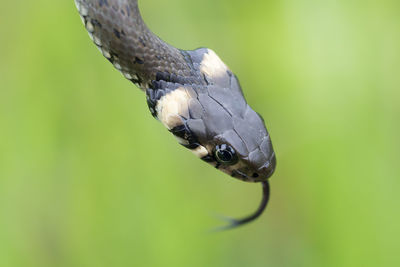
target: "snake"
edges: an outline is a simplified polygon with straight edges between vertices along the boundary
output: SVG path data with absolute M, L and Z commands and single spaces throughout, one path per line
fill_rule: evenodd
M 233 228 L 251 222 L 260 216 L 266 207 L 270 196 L 270 189 L 268 178 L 273 174 L 276 167 L 276 159 L 271 140 L 263 118 L 249 106 L 245 99 L 238 78 L 218 56 L 212 49 L 200 48 L 193 50 L 181 50 L 163 41 L 148 28 L 142 19 L 137 0 L 74 0 L 83 23 L 90 37 L 102 54 L 123 76 L 145 92 L 147 104 L 152 116 L 161 122 L 176 138 L 179 144 L 188 149 L 205 162 L 233 177 L 248 182 L 258 182 L 262 184 L 262 199 L 256 211 L 246 217 L 239 219 L 227 218 L 228 224 L 223 229 Z

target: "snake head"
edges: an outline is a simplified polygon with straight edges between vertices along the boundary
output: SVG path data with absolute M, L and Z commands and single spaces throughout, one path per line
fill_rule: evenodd
M 189 149 L 201 159 L 211 164 L 218 169 L 234 177 L 244 181 L 255 182 L 264 181 L 271 176 L 274 171 L 276 163 L 275 155 L 272 147 L 271 140 L 262 117 L 247 104 L 237 78 L 211 49 L 202 48 L 192 51 L 187 51 L 187 56 L 193 64 L 193 69 L 198 71 L 203 80 L 203 84 L 186 84 L 179 77 L 175 76 L 175 81 L 171 83 L 171 75 L 162 72 L 157 75 L 160 79 L 153 81 L 152 88 L 147 90 L 147 98 L 150 109 L 154 116 L 164 124 L 177 138 L 180 144 Z
M 255 112 L 247 104 L 243 117 L 235 118 L 232 119 L 232 128 L 219 133 L 213 137 L 212 141 L 206 144 L 208 155 L 202 159 L 211 163 L 217 168 L 234 177 L 249 182 L 257 182 L 264 181 L 272 175 L 275 169 L 276 164 L 276 160 L 270 138 L 261 116 Z

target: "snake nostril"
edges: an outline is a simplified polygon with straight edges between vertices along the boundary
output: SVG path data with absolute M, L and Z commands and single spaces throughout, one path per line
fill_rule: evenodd
M 259 174 L 257 173 L 253 173 L 252 177 L 255 178 L 259 177 Z

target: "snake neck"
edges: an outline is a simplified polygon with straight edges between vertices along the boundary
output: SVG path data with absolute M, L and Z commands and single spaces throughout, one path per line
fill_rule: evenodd
M 152 87 L 152 81 L 156 80 L 160 77 L 172 77 L 172 83 L 180 77 L 185 77 L 185 82 L 190 83 L 199 83 L 198 74 L 195 73 L 191 60 L 184 51 L 178 49 L 166 43 L 153 33 L 145 24 L 140 13 L 137 0 L 74 0 L 87 30 L 91 38 L 102 53 L 125 77 L 133 82 L 143 90 Z

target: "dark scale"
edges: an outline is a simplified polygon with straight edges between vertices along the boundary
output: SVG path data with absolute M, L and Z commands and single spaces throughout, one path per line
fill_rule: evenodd
M 137 76 L 136 74 L 137 79 L 134 78 L 130 79 L 130 81 L 139 86 L 139 88 L 143 81 L 138 75 Z
M 116 60 L 117 58 L 118 60 L 118 55 L 112 51 L 110 49 L 109 54 L 110 54 L 110 58 L 105 58 L 112 64 L 114 64 Z
M 146 47 L 146 44 L 142 37 L 139 36 L 138 39 L 141 44 L 145 47 Z
M 121 34 L 117 29 L 113 29 L 113 32 L 115 36 L 119 39 L 121 38 Z
M 174 134 L 176 136 L 188 141 L 188 144 L 180 144 L 182 145 L 186 147 L 186 148 L 193 149 L 197 148 L 199 145 L 197 138 L 192 132 L 189 128 L 186 123 L 182 123 L 184 124 L 177 126 L 170 130 L 170 132 Z
M 156 81 L 164 81 L 168 82 L 170 81 L 170 77 L 171 77 L 170 73 L 166 72 L 157 72 L 156 75 Z
M 156 73 L 156 82 L 163 81 L 170 83 L 182 85 L 188 84 L 190 83 L 190 79 L 187 78 L 173 73 L 159 71 L 159 72 Z
M 104 5 L 106 6 L 110 6 L 109 5 L 107 0 L 99 0 L 99 3 L 100 7 Z
M 156 106 L 158 101 L 159 100 L 165 95 L 165 91 L 160 89 L 147 89 L 146 92 L 146 98 L 149 109 L 153 117 L 157 118 Z
M 206 162 L 210 163 L 215 161 L 214 157 L 210 155 L 207 155 L 201 158 L 201 159 Z
M 141 59 L 137 57 L 135 57 L 135 59 L 133 63 L 136 64 L 144 64 L 144 61 Z
M 96 27 L 96 26 L 100 28 L 102 27 L 102 24 L 96 19 L 91 19 L 91 23 Z

